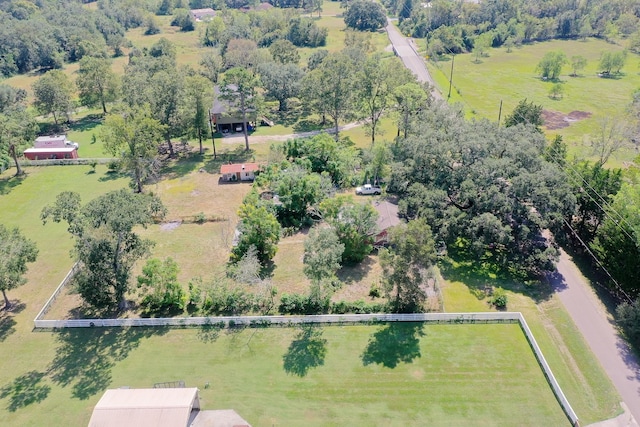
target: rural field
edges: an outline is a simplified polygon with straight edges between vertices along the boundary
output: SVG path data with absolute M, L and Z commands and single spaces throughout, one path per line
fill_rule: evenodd
M 299 343 L 287 351 L 299 332 L 293 329 L 248 330 L 240 333 L 202 329 L 190 330 L 168 330 L 160 329 L 33 332 L 32 319 L 71 265 L 70 242 L 64 226 L 57 224 L 42 225 L 38 212 L 62 190 L 79 191 L 85 200 L 127 184 L 126 179 L 111 176 L 103 165 L 91 174 L 89 166 L 27 168 L 28 177 L 18 180 L 5 173 L 1 178 L 0 222 L 20 226 L 40 247 L 39 259 L 29 269 L 27 285 L 8 293 L 17 308 L 0 319 L 0 357 L 8 362 L 0 375 L 0 415 L 14 425 L 41 425 L 43 415 L 63 425 L 83 425 L 104 388 L 126 385 L 140 387 L 163 381 L 184 380 L 203 389 L 204 407 L 233 407 L 255 425 L 326 425 L 325 419 L 335 424 L 371 425 L 373 420 L 394 420 L 377 425 L 421 425 L 417 420 L 432 419 L 434 425 L 468 424 L 489 425 L 528 425 L 519 416 L 526 412 L 529 425 L 562 425 L 566 420 L 517 325 L 427 326 L 419 340 L 419 358 L 395 354 L 398 348 L 409 350 L 412 341 L 391 331 L 379 338 L 395 343 L 374 354 L 382 360 L 404 360 L 391 370 L 376 363 L 365 365 L 362 356 L 372 335 L 382 327 L 324 327 L 327 352 L 323 364 L 302 377 L 284 372 L 285 355 L 292 351 L 295 363 L 315 363 L 313 357 L 296 353 L 310 347 Z M 509 289 L 509 310 L 523 312 L 572 405 L 584 422 L 606 419 L 618 413 L 618 396 L 557 300 L 551 294 L 538 293 L 466 266 L 454 265 L 443 270 L 445 307 L 448 312 L 491 310 L 484 295 L 479 292 L 480 283 L 493 283 Z M 203 212 L 206 216 L 234 216 L 234 206 L 248 189 L 248 185 L 217 185 L 217 174 L 206 171 L 217 166 L 208 155 L 202 163 L 185 161 L 167 172 L 168 177 L 148 189 L 159 193 L 169 209 L 169 221 Z M 200 275 L 208 278 L 222 273 L 228 254 L 223 243 L 224 220 L 198 224 L 185 224 L 169 231 L 155 225 L 143 232 L 157 241 L 153 256 L 174 255 L 182 268 L 181 281 Z M 301 292 L 298 265 L 288 260 L 299 258 L 301 243 L 282 240 L 276 260 L 275 286 Z M 486 397 L 487 387 L 499 394 Z M 349 293 L 351 284 L 340 291 Z
M 520 100 L 525 99 L 543 106 L 544 110 L 561 113 L 562 118 L 575 111 L 588 113 L 589 118 L 573 121 L 569 118 L 565 121 L 566 127 L 555 129 L 545 129 L 548 136 L 561 135 L 570 146 L 569 156 L 590 157 L 589 142 L 601 129 L 603 120 L 621 116 L 631 101 L 632 93 L 640 87 L 640 56 L 630 53 L 620 76 L 612 78 L 602 78 L 597 76 L 599 59 L 602 52 L 623 50 L 622 46 L 614 45 L 599 39 L 583 40 L 557 40 L 524 45 L 507 53 L 506 48 L 490 49 L 488 57 L 482 57 L 480 63 L 475 63 L 475 54 L 455 55 L 451 102 L 459 102 L 469 117 L 482 118 L 497 121 L 502 100 L 502 122 Z M 564 92 L 562 98 L 551 99 L 548 94 L 554 82 L 541 80 L 535 70 L 538 63 L 547 51 L 563 51 L 569 59 L 579 54 L 587 59 L 587 66 L 575 77 L 570 76 L 572 70 L 569 64 L 564 66 L 559 80 Z M 451 62 L 445 61 L 435 64 L 429 60 L 428 67 L 445 97 L 448 93 Z M 636 151 L 630 150 L 618 153 L 612 160 L 613 166 L 620 166 L 624 160 L 630 160 L 637 155 Z
M 90 166 L 28 167 L 26 177 L 12 178 L 13 168 L 0 175 L 0 224 L 18 227 L 39 246 L 38 260 L 30 265 L 27 284 L 7 293 L 16 308 L 0 312 L 0 398 L 0 424 L 15 426 L 86 426 L 93 407 L 105 389 L 124 386 L 149 387 L 158 382 L 182 380 L 199 388 L 204 409 L 233 408 L 254 426 L 290 426 L 395 425 L 552 426 L 569 425 L 518 325 L 442 325 L 396 324 L 321 327 L 218 330 L 214 328 L 172 329 L 159 328 L 78 330 L 35 332 L 32 320 L 73 263 L 72 242 L 63 224 L 42 223 L 39 212 L 62 191 L 78 191 L 85 202 L 109 191 L 128 187 L 129 180 L 98 165 L 94 172 Z M 471 55 L 456 55 L 452 101 L 461 103 L 469 116 L 497 120 L 499 105 L 503 100 L 503 119 L 523 97 L 563 114 L 582 110 L 591 115 L 564 128 L 548 131 L 548 135 L 562 134 L 575 154 L 588 153 L 583 136 L 596 132 L 600 118 L 619 115 L 640 83 L 636 55 L 630 55 L 620 79 L 602 79 L 595 76 L 600 51 L 619 48 L 591 38 L 587 41 L 556 41 L 525 46 L 510 53 L 495 49 L 477 65 Z M 224 276 L 241 201 L 251 188 L 249 184 L 218 184 L 220 165 L 231 161 L 267 161 L 271 136 L 318 128 L 319 117 L 299 117 L 300 105 L 294 105 L 294 111 L 273 127 L 258 127 L 249 154 L 242 151 L 245 143 L 216 138 L 218 158 L 213 159 L 210 139 L 205 141 L 206 155 L 189 154 L 165 167 L 158 181 L 145 187 L 160 197 L 169 211 L 165 221 L 138 232 L 156 242 L 151 257 L 173 257 L 180 267 L 179 280 L 183 287 L 196 278 L 211 282 Z M 455 260 L 439 267 L 446 312 L 492 311 L 484 288 L 497 285 L 507 290 L 509 311 L 522 311 L 565 394 L 584 425 L 620 414 L 619 396 L 553 291 L 542 285 L 523 285 L 469 263 Z M 302 257 L 306 232 L 302 231 L 280 240 L 271 281 L 280 292 L 307 292 L 309 283 L 303 273 Z M 590 61 L 579 77 L 570 77 L 568 66 L 560 79 L 565 90 L 562 100 L 547 97 L 551 83 L 538 79 L 533 69 L 547 50 L 563 50 L 568 56 L 580 54 Z M 204 50 L 197 41 L 202 24 L 193 33 L 181 33 L 169 25 L 170 17 L 159 17 L 161 34 L 146 37 L 141 28 L 126 33 L 136 47 L 148 47 L 165 36 L 177 45 L 179 63 L 195 66 Z M 333 299 L 353 300 L 367 297 L 371 285 L 379 281 L 382 273 L 375 253 L 357 267 L 342 268 L 337 274 L 344 283 Z M 80 157 L 105 157 L 99 137 L 102 126 L 98 110 L 79 110 L 68 136 L 80 144 Z M 330 28 L 326 49 L 334 52 L 344 47 L 344 24 L 338 2 L 327 2 L 317 25 Z M 46 318 L 73 317 L 80 299 L 64 292 Z M 340 134 L 351 138 L 358 148 L 368 148 L 371 140 L 361 125 Z M 446 95 L 449 61 L 429 68 Z M 391 141 L 397 133 L 393 118 L 387 116 L 380 122 L 381 140 Z M 37 72 L 2 81 L 29 90 Z M 384 32 L 373 33 L 371 43 L 380 52 L 389 44 Z M 632 157 L 630 151 L 614 158 L 616 166 Z M 114 61 L 114 70 L 123 71 L 126 55 Z M 314 50 L 300 49 L 302 65 Z M 78 64 L 70 64 L 64 70 L 73 75 Z M 202 224 L 195 223 L 198 216 L 207 218 Z
M 252 329 L 224 331 L 214 329 L 188 330 L 143 329 L 135 330 L 74 330 L 58 333 L 34 332 L 37 341 L 52 343 L 56 353 L 43 352 L 26 371 L 2 372 L 10 380 L 2 389 L 3 404 L 14 411 L 1 410 L 3 420 L 11 425 L 83 426 L 87 422 L 104 386 L 148 387 L 157 382 L 184 380 L 188 386 L 198 386 L 201 391 L 201 403 L 204 408 L 233 408 L 254 426 L 403 425 L 453 425 L 510 426 L 569 425 L 538 366 L 518 325 L 453 325 L 389 324 L 369 326 Z M 39 402 L 23 408 L 31 399 Z

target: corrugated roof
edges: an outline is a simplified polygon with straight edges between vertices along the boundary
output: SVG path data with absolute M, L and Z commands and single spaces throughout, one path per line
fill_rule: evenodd
M 107 390 L 95 407 L 88 427 L 187 427 L 193 407 L 199 408 L 197 398 L 198 388 L 167 388 L 165 389 L 115 389 Z
M 227 164 L 221 165 L 220 173 L 223 174 L 234 173 L 238 173 L 243 171 L 248 172 L 255 171 L 259 170 L 259 165 L 256 163 L 246 163 L 244 164 Z

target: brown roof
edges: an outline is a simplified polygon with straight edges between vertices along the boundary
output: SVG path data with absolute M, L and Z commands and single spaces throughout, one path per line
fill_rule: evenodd
M 382 201 L 374 204 L 374 207 L 379 214 L 377 222 L 376 221 L 377 227 L 380 232 L 392 227 L 401 223 L 401 220 L 398 216 L 398 206 L 387 201 Z
M 259 167 L 258 163 L 246 163 L 244 164 L 225 164 L 221 166 L 220 172 L 221 174 L 234 173 L 238 173 L 244 171 L 249 172 L 254 171 L 258 171 Z

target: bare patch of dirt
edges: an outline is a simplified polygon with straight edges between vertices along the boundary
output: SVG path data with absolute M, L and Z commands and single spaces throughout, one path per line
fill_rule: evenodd
M 560 112 L 548 110 L 542 110 L 542 119 L 543 117 L 545 127 L 549 130 L 555 130 L 564 128 L 568 127 L 571 123 L 586 119 L 590 117 L 593 113 L 582 111 L 573 111 L 568 114 L 565 114 Z
M 172 221 L 163 224 L 160 226 L 161 230 L 166 231 L 174 230 L 182 224 L 182 221 Z

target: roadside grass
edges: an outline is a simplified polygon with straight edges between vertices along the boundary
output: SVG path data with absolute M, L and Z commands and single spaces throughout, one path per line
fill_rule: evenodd
M 451 266 L 443 266 L 442 274 L 446 281 L 442 290 L 447 312 L 484 311 L 497 311 L 489 303 L 490 297 L 484 291 L 485 286 L 501 287 L 506 290 L 508 298 L 507 311 L 522 311 L 555 376 L 576 413 L 584 425 L 616 416 L 621 412 L 619 395 L 558 298 L 547 289 L 545 284 L 536 284 L 524 285 L 505 277 L 491 273 L 487 270 L 470 268 L 467 264 L 454 262 Z
M 293 425 L 326 426 L 353 425 L 390 426 L 448 425 L 511 426 L 569 425 L 518 325 L 430 325 L 395 323 L 381 325 L 219 330 L 211 327 L 198 329 L 99 329 L 29 334 L 53 350 L 26 364 L 22 358 L 12 358 L 0 375 L 3 393 L 0 412 L 4 422 L 14 426 L 33 425 L 78 426 L 87 424 L 93 407 L 106 387 L 150 387 L 157 382 L 180 380 L 199 389 L 203 409 L 232 408 L 254 426 Z M 15 386 L 28 383 L 27 389 Z M 3 345 L 0 352 L 9 351 Z
M 545 109 L 567 114 L 573 111 L 584 111 L 592 114 L 590 118 L 574 122 L 562 129 L 546 130 L 547 136 L 562 135 L 571 148 L 569 154 L 590 158 L 589 137 L 599 131 L 602 119 L 621 116 L 631 100 L 631 94 L 640 87 L 640 74 L 637 70 L 638 55 L 630 53 L 619 78 L 602 78 L 597 76 L 599 59 L 602 52 L 623 50 L 621 46 L 610 44 L 598 39 L 588 39 L 587 41 L 573 40 L 557 40 L 530 44 L 514 49 L 508 54 L 504 48 L 490 49 L 488 57 L 482 58 L 481 63 L 474 63 L 474 56 L 470 54 L 456 55 L 453 77 L 453 84 L 461 95 L 465 109 L 475 117 L 497 121 L 501 101 L 503 101 L 502 114 L 503 120 L 515 107 L 520 100 L 527 98 Z M 580 55 L 587 59 L 587 67 L 576 77 L 569 76 L 572 72 L 570 65 L 565 65 L 559 80 L 565 92 L 561 99 L 551 99 L 548 94 L 554 82 L 541 80 L 535 71 L 536 65 L 547 51 L 563 51 L 568 57 Z M 429 68 L 445 97 L 448 91 L 449 62 L 439 62 L 437 68 L 430 61 Z M 631 153 L 625 152 L 616 157 L 612 163 L 618 166 L 622 160 L 629 159 Z M 453 102 L 457 100 L 452 94 Z

